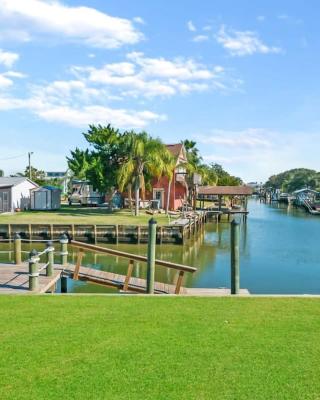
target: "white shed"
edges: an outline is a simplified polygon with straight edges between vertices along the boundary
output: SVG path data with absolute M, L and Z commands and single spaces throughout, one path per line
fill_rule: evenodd
M 31 191 L 31 210 L 58 210 L 61 206 L 61 189 L 51 186 L 43 186 L 45 187 L 40 187 Z
M 8 212 L 12 212 L 17 209 L 25 210 L 30 208 L 31 191 L 39 186 L 27 178 L 23 177 L 0 177 L 0 213 Z

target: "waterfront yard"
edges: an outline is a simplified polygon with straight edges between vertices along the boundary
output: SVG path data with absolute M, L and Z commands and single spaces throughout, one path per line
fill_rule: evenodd
M 117 210 L 112 212 L 105 208 L 96 208 L 92 207 L 88 208 L 75 206 L 62 205 L 61 209 L 54 211 L 25 211 L 12 214 L 0 214 L 0 224 L 73 224 L 124 224 L 126 225 L 147 224 L 149 220 L 152 216 L 141 209 L 139 217 L 134 216 L 130 210 L 126 209 Z M 155 214 L 155 217 L 159 225 L 164 225 L 170 223 L 167 215 L 163 214 Z
M 320 399 L 319 365 L 320 349 L 319 334 L 320 326 L 319 311 L 320 303 L 318 299 L 270 298 L 206 298 L 73 296 L 0 296 L 1 333 L 0 394 L 1 399 L 212 399 Z

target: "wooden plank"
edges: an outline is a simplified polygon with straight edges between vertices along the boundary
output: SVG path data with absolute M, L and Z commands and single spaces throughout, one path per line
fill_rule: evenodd
M 128 268 L 126 277 L 124 283 L 123 289 L 125 292 L 128 291 L 128 287 L 129 285 L 130 279 L 132 275 L 134 265 L 134 261 L 133 260 L 129 260 Z
M 137 261 L 147 262 L 147 257 L 129 253 L 116 250 L 84 243 L 72 240 L 70 243 L 75 247 L 93 251 L 94 252 L 103 253 L 134 260 Z M 180 264 L 157 259 L 155 261 L 156 265 L 160 265 L 168 268 L 186 271 L 187 272 L 196 272 L 197 268 Z
M 78 279 L 79 273 L 80 268 L 82 260 L 84 254 L 82 249 L 80 248 L 78 252 L 77 262 L 76 265 L 73 276 L 73 279 L 76 280 Z
M 184 275 L 184 271 L 180 271 L 179 273 L 177 282 L 175 290 L 175 294 L 179 294 L 181 288 Z

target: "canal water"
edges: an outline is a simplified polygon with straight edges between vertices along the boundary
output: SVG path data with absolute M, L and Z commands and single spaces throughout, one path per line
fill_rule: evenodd
M 242 288 L 247 288 L 252 294 L 320 294 L 320 248 L 319 244 L 320 228 L 320 217 L 309 215 L 303 210 L 278 204 L 269 205 L 261 203 L 255 199 L 250 199 L 249 204 L 249 214 L 247 224 L 241 223 L 240 283 Z M 196 240 L 187 242 L 184 246 L 174 245 L 165 245 L 157 246 L 157 258 L 198 267 L 198 271 L 193 275 L 187 273 L 184 285 L 190 287 L 216 288 L 221 287 L 230 287 L 230 224 L 226 221 L 218 224 L 213 222 L 206 224 L 204 231 Z M 84 257 L 83 264 L 100 269 L 125 274 L 127 269 L 127 260 L 119 259 L 109 256 L 90 253 Z M 68 289 L 72 292 L 117 292 L 113 289 L 107 289 L 95 285 L 78 282 L 74 283 L 70 280 Z M 162 267 L 157 267 L 156 280 L 173 283 L 175 279 L 176 272 Z M 146 255 L 147 249 L 146 245 L 121 245 L 107 246 L 129 252 Z M 146 277 L 146 266 L 142 263 L 136 263 L 134 272 L 135 276 Z M 31 247 L 42 249 L 44 245 L 34 245 L 24 245 L 24 251 L 29 251 Z M 0 250 L 10 250 L 10 244 L 1 244 Z M 8 255 L 0 253 L 0 261 L 8 261 Z M 76 254 L 71 252 L 69 261 L 75 262 Z

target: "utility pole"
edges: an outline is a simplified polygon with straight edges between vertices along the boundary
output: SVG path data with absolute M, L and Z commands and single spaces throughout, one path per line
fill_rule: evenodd
M 29 179 L 32 180 L 32 176 L 31 165 L 31 155 L 35 154 L 32 152 L 28 152 L 29 169 Z

